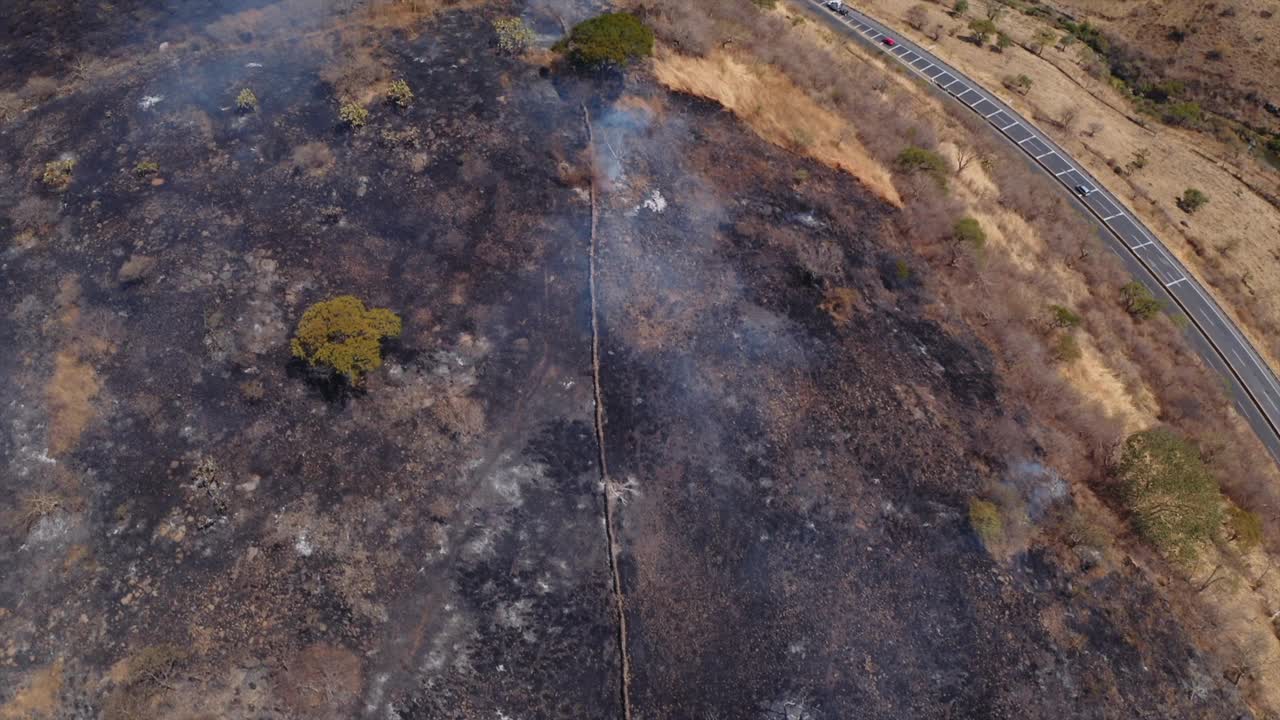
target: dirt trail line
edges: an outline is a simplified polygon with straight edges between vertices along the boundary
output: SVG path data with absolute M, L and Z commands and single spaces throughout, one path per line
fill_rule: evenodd
M 604 426 L 605 420 L 600 369 L 600 338 L 597 302 L 596 265 L 598 210 L 597 187 L 593 168 L 590 184 L 591 217 L 589 255 L 589 291 L 591 311 L 593 392 L 595 408 L 595 426 L 604 512 L 604 523 L 618 624 L 618 637 L 621 666 L 621 698 L 624 720 L 631 720 L 631 708 L 629 692 L 630 673 L 625 606 L 618 561 L 619 552 L 613 522 L 615 507 L 606 458 Z M 589 151 L 594 152 L 594 137 L 589 112 L 585 104 L 581 107 L 587 132 Z

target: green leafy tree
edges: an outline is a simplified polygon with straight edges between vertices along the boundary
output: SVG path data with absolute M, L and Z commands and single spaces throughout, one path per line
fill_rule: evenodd
M 1209 202 L 1208 196 L 1198 189 L 1193 188 L 1189 188 L 1184 191 L 1183 195 L 1178 198 L 1177 203 L 1178 207 L 1189 214 L 1194 213 L 1200 209 Z
M 236 106 L 239 111 L 244 113 L 255 112 L 259 106 L 259 101 L 254 92 L 248 88 L 241 89 L 236 98 Z
M 591 68 L 610 66 L 624 66 L 635 60 L 652 54 L 654 42 L 654 32 L 634 15 L 627 13 L 608 13 L 584 21 L 574 26 L 567 37 L 558 42 L 553 49 L 565 53 L 572 63 L 580 67 Z
M 1011 39 L 1005 32 L 997 32 L 997 37 L 996 46 L 999 50 L 1003 51 L 1009 48 L 1013 44 Z
M 1260 515 L 1231 504 L 1228 508 L 1228 524 L 1231 530 L 1231 536 L 1227 539 L 1236 543 L 1243 550 L 1248 551 L 1260 545 L 1263 539 L 1262 519 Z
M 413 101 L 414 95 L 408 83 L 402 79 L 391 82 L 387 92 L 387 101 L 401 108 L 407 108 Z
M 953 6 L 954 12 L 957 15 L 962 15 L 966 14 L 970 6 L 968 0 L 956 0 Z
M 907 174 L 923 172 L 931 176 L 942 187 L 946 187 L 949 168 L 947 161 L 938 153 L 922 148 L 914 146 L 908 146 L 899 153 L 895 160 L 895 166 L 898 171 Z
M 339 110 L 339 119 L 345 124 L 354 129 L 358 129 L 366 125 L 369 117 L 369 111 L 362 106 L 354 102 L 348 101 L 341 104 Z
M 969 517 L 970 525 L 985 545 L 990 545 L 1001 540 L 1004 535 L 1004 523 L 998 507 L 990 501 L 974 498 L 969 501 Z
M 1158 428 L 1133 434 L 1126 440 L 1117 469 L 1121 496 L 1138 533 L 1158 549 L 1175 560 L 1189 560 L 1195 557 L 1201 544 L 1211 539 L 1222 524 L 1222 499 L 1218 483 L 1205 465 L 1196 446 L 1165 429 Z
M 513 55 L 522 53 L 530 46 L 535 36 L 532 30 L 523 19 L 516 17 L 504 17 L 493 20 L 493 26 L 498 38 L 498 48 L 500 52 Z
M 1042 56 L 1043 52 L 1045 48 L 1054 44 L 1057 42 L 1057 35 L 1053 30 L 1046 28 L 1042 28 L 1033 35 L 1031 46 L 1037 56 Z
M 978 45 L 985 45 L 987 37 L 998 32 L 996 25 L 992 20 L 986 19 L 975 19 L 970 21 L 968 25 L 973 41 Z
M 952 238 L 957 244 L 967 245 L 979 250 L 985 246 L 986 236 L 984 231 L 977 220 L 971 217 L 963 217 L 956 222 L 953 227 Z
M 1150 290 L 1141 283 L 1135 280 L 1123 285 L 1120 290 L 1123 307 L 1134 317 L 1139 320 L 1145 320 L 1155 316 L 1163 309 L 1163 304 L 1153 296 Z
M 1078 361 L 1083 355 L 1082 349 L 1075 335 L 1069 332 L 1062 332 L 1053 343 L 1051 349 L 1051 355 L 1055 361 L 1068 364 Z
M 72 178 L 72 174 L 76 164 L 76 159 L 66 158 L 45 163 L 42 179 L 43 184 L 52 190 L 59 192 L 65 191 L 70 185 Z
M 314 304 L 304 312 L 291 345 L 292 354 L 312 366 L 328 368 L 345 377 L 353 384 L 359 384 L 365 373 L 379 368 L 382 364 L 381 343 L 383 339 L 398 337 L 403 329 L 401 319 L 390 310 L 381 308 L 367 309 L 362 301 L 354 296 L 344 295 Z
M 1065 329 L 1072 329 L 1078 327 L 1081 323 L 1081 317 L 1076 313 L 1070 309 L 1061 305 L 1053 304 L 1049 306 L 1051 319 L 1051 323 L 1053 327 Z

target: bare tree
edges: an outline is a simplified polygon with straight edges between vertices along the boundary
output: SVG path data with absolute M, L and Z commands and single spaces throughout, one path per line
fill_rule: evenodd
M 1057 120 L 1056 124 L 1064 130 L 1071 131 L 1073 128 L 1078 118 L 1078 113 L 1077 109 L 1073 107 L 1069 107 L 1062 112 Z
M 997 0 L 989 0 L 986 5 L 986 18 L 991 21 L 995 21 L 1004 13 L 1005 7 Z

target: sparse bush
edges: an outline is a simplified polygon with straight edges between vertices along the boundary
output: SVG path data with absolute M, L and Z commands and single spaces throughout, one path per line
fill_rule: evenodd
M 69 187 L 76 162 L 74 159 L 67 158 L 46 163 L 42 177 L 43 184 L 48 188 L 55 191 L 64 191 Z
M 1054 304 L 1049 306 L 1051 318 L 1051 323 L 1053 327 L 1064 329 L 1073 329 L 1077 327 L 1081 324 L 1081 317 L 1076 313 L 1070 309 L 1061 305 Z
M 970 31 L 973 42 L 980 46 L 985 44 L 987 37 L 998 32 L 995 24 L 992 20 L 986 19 L 974 19 L 969 22 L 968 27 Z
M 968 10 L 970 6 L 968 0 L 956 0 L 953 6 L 954 14 L 963 16 Z
M 154 710 L 150 707 L 155 697 L 171 688 L 171 682 L 189 659 L 189 652 L 174 645 L 157 645 L 144 648 L 128 660 L 128 672 L 123 682 L 115 688 L 103 704 L 103 720 L 139 720 L 153 716 Z
M 1231 504 L 1228 508 L 1228 525 L 1231 533 L 1228 540 L 1237 544 L 1242 550 L 1247 551 L 1259 546 L 1263 539 L 1262 519 L 1260 515 Z
M 1220 527 L 1222 519 L 1222 498 L 1217 481 L 1204 464 L 1198 447 L 1165 429 L 1159 428 L 1133 434 L 1126 440 L 1117 471 L 1122 499 L 1138 533 L 1159 550 L 1175 560 L 1188 560 L 1194 558 L 1201 543 L 1210 540 Z
M 365 373 L 380 367 L 382 363 L 381 343 L 384 338 L 397 338 L 403 329 L 401 319 L 390 310 L 379 308 L 367 309 L 362 301 L 352 295 L 344 295 L 314 304 L 304 312 L 291 345 L 293 355 L 314 367 L 326 367 L 347 378 L 353 385 L 359 384 Z
M 155 175 L 159 173 L 159 166 L 157 162 L 147 160 L 137 162 L 134 168 L 134 174 L 138 177 L 143 178 Z
M 1149 289 L 1139 281 L 1135 280 L 1122 286 L 1120 292 L 1123 306 L 1128 313 L 1136 319 L 1145 320 L 1155 316 L 1163 309 L 1163 304 L 1154 297 Z
M 1033 81 L 1030 77 L 1024 74 L 1015 75 L 1008 75 L 1003 78 L 1002 82 L 1005 87 L 1018 93 L 1025 96 L 1029 91 L 1032 86 Z
M 922 172 L 934 178 L 940 187 L 945 187 L 947 183 L 948 164 L 942 156 L 935 152 L 915 146 L 908 146 L 899 153 L 895 160 L 895 166 L 898 171 L 907 174 Z
M 369 117 L 369 111 L 362 106 L 354 102 L 349 101 L 341 104 L 339 111 L 339 117 L 342 122 L 353 129 L 357 129 L 366 125 Z
M 1002 540 L 1004 533 L 1004 524 L 998 507 L 990 501 L 974 498 L 969 501 L 969 521 L 972 528 L 986 546 Z
M 248 113 L 257 111 L 260 104 L 256 95 L 250 88 L 242 88 L 237 96 L 235 101 L 237 109 L 241 112 Z
M 1208 196 L 1198 189 L 1192 188 L 1187 188 L 1177 201 L 1177 206 L 1185 212 L 1189 214 L 1193 214 L 1209 202 Z
M 1203 118 L 1203 113 L 1199 104 L 1195 102 L 1183 102 L 1170 104 L 1163 107 L 1160 116 L 1166 123 L 1179 126 L 1184 126 L 1198 124 Z
M 929 21 L 929 12 L 926 6 L 922 4 L 917 4 L 909 8 L 906 14 L 905 18 L 908 25 L 918 31 L 922 31 Z
M 1053 31 L 1047 28 L 1042 28 L 1035 33 L 1030 44 L 1030 49 L 1038 56 L 1042 56 L 1044 49 L 1049 46 L 1054 45 L 1057 41 L 1057 34 Z
M 493 20 L 493 26 L 498 38 L 498 48 L 500 52 L 508 54 L 519 54 L 524 52 L 531 44 L 535 36 L 532 30 L 522 18 L 514 17 L 505 17 Z
M 407 108 L 413 101 L 414 95 L 408 83 L 402 79 L 391 82 L 387 92 L 387 101 L 401 108 Z
M 1068 364 L 1075 362 L 1082 358 L 1083 354 L 1081 347 L 1075 335 L 1069 332 L 1062 332 L 1053 343 L 1051 349 L 1051 355 L 1055 361 Z
M 986 238 L 985 232 L 975 218 L 965 217 L 957 220 L 952 229 L 952 239 L 958 244 L 968 245 L 979 250 L 985 246 Z
M 777 8 L 777 0 L 750 0 L 754 5 L 762 10 L 769 11 Z
M 595 68 L 607 66 L 623 66 L 635 60 L 653 54 L 654 32 L 638 18 L 628 13 L 608 13 L 584 21 L 574 26 L 567 37 L 558 42 L 553 49 L 565 53 L 572 63 L 582 68 Z
M 1005 32 L 999 31 L 997 34 L 996 48 L 1002 52 L 1007 49 L 1013 44 L 1011 39 Z

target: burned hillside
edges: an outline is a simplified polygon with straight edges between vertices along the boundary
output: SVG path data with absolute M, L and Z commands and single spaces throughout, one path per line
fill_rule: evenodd
M 95 18 L 104 67 L 9 116 L 0 129 L 4 413 L 0 574 L 0 718 L 701 717 L 1233 717 L 1246 712 L 1216 664 L 1202 655 L 1151 583 L 1129 565 L 1114 569 L 1050 531 L 986 543 L 971 527 L 970 500 L 995 492 L 1045 528 L 1070 515 L 1072 495 L 1031 444 L 991 441 L 1037 421 L 1003 391 L 995 361 L 969 330 L 934 314 L 924 265 L 886 240 L 887 220 L 899 212 L 846 175 L 767 143 L 714 104 L 665 91 L 645 70 L 581 75 L 547 53 L 563 19 L 536 7 L 480 5 L 389 17 L 354 4 L 273 31 L 271 3 L 200 16 L 205 26 L 254 28 L 213 37 L 177 24 L 132 34 L 125 15 Z M 290 353 L 290 339 L 307 306 L 343 294 L 398 313 L 404 327 L 360 385 L 320 378 Z M 492 20 L 525 14 L 536 36 L 525 55 L 498 51 Z M 380 96 L 389 81 L 402 78 L 415 96 L 404 108 Z M 347 102 L 369 110 L 362 126 L 338 113 Z M 254 107 L 236 107 L 241 90 L 252 89 Z

